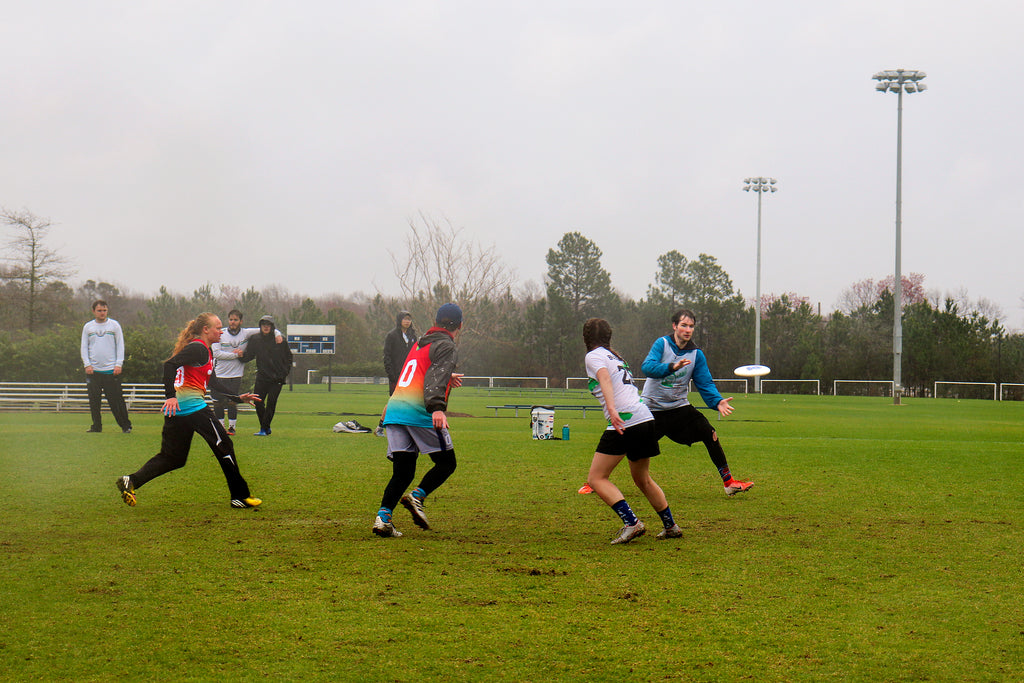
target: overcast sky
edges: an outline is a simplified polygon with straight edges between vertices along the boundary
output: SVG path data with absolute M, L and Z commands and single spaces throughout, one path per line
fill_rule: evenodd
M 597 244 L 616 289 L 635 298 L 645 296 L 660 254 L 714 255 L 748 300 L 755 294 L 756 195 L 741 191 L 745 176 L 777 177 L 779 191 L 763 200 L 762 292 L 797 292 L 829 312 L 853 282 L 890 276 L 894 269 L 897 96 L 874 91 L 873 73 L 894 67 L 927 71 L 927 93 L 904 96 L 902 272 L 924 274 L 926 290 L 994 301 L 1010 329 L 1024 329 L 1022 261 L 1024 194 L 1021 190 L 1024 4 L 1018 0 L 805 2 L 693 1 L 341 2 L 337 0 L 121 2 L 41 0 L 8 4 L 0 21 L 0 55 L 5 63 L 0 128 L 0 205 L 52 219 L 51 245 L 75 260 L 75 285 L 89 279 L 112 281 L 135 293 L 154 294 L 161 285 L 186 294 L 205 283 L 263 287 L 274 283 L 300 294 L 399 292 L 389 252 L 403 253 L 409 222 L 421 213 L 450 220 L 466 238 L 495 248 L 524 282 L 543 279 L 546 252 L 568 231 L 579 231 Z

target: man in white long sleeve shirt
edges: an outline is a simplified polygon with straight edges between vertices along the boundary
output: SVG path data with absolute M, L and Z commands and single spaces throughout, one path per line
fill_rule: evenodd
M 116 421 L 125 434 L 131 433 L 132 426 L 123 397 L 121 373 L 125 354 L 123 332 L 118 322 L 108 318 L 108 306 L 104 300 L 96 300 L 92 306 L 94 320 L 87 322 L 83 328 L 81 343 L 81 358 L 85 369 L 92 424 L 87 432 L 102 432 L 101 401 L 104 394 Z

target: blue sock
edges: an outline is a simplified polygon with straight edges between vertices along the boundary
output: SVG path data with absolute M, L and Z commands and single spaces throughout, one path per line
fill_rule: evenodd
M 633 526 L 637 524 L 638 518 L 631 509 L 627 502 L 623 499 L 611 506 L 614 511 L 619 515 L 625 525 L 629 526 Z
M 660 517 L 663 524 L 666 529 L 670 528 L 675 525 L 672 513 L 670 507 L 666 507 L 665 509 L 657 513 Z
M 417 487 L 412 491 L 410 495 L 420 501 L 424 500 L 427 494 L 421 487 Z
M 382 507 L 378 511 L 377 515 L 378 515 L 384 523 L 391 523 L 392 517 L 392 510 Z
M 724 483 L 728 482 L 732 479 L 730 469 L 727 465 L 726 467 L 719 468 L 720 474 Z

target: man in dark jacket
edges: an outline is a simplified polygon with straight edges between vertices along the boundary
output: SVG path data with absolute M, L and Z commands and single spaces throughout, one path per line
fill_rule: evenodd
M 246 362 L 255 359 L 257 368 L 253 392 L 262 398 L 262 402 L 255 405 L 261 428 L 254 436 L 269 436 L 271 432 L 271 425 L 276 409 L 277 400 L 292 367 L 292 353 L 287 343 L 277 343 L 275 323 L 271 316 L 265 315 L 259 321 L 260 333 L 250 338 L 246 350 L 239 360 Z
M 418 339 L 415 330 L 412 326 L 412 316 L 408 311 L 402 310 L 396 316 L 396 326 L 385 335 L 383 354 L 384 369 L 389 381 L 389 396 L 393 394 L 397 385 L 400 373 L 410 350 Z M 383 424 L 386 410 L 386 406 L 375 431 L 376 436 L 384 436 L 384 428 Z

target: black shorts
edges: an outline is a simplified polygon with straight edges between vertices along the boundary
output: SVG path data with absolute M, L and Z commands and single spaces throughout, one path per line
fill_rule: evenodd
M 665 411 L 653 411 L 656 438 L 659 439 L 666 436 L 677 443 L 689 446 L 697 442 L 704 442 L 714 437 L 714 429 L 706 418 L 698 409 L 691 405 L 687 405 Z
M 225 388 L 235 395 L 241 395 L 241 389 L 242 377 L 230 378 L 222 378 L 218 377 L 218 379 Z M 210 389 L 210 395 L 214 402 L 234 402 L 229 400 L 226 395 Z
M 636 461 L 653 457 L 660 454 L 660 450 L 655 432 L 655 421 L 647 421 L 627 428 L 620 434 L 613 429 L 609 429 L 603 432 L 596 450 L 599 453 L 615 456 L 626 455 L 629 461 Z

